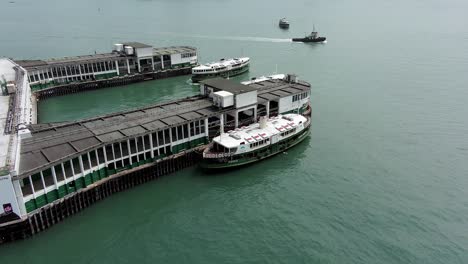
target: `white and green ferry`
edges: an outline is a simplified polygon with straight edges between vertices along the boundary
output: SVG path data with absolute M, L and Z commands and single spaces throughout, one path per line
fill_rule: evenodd
M 201 167 L 205 169 L 217 169 L 230 168 L 244 165 L 258 161 L 274 155 L 283 151 L 299 143 L 308 136 L 310 129 L 310 117 L 305 116 L 298 114 L 287 114 L 270 118 L 262 117 L 259 122 L 246 127 L 242 127 L 222 134 L 214 138 L 212 142 L 204 149 Z
M 246 57 L 241 57 L 243 58 L 222 59 L 218 62 L 214 62 L 202 65 L 192 68 L 192 82 L 197 82 L 202 80 L 216 77 L 220 77 L 227 78 L 241 74 L 249 70 L 250 58 Z

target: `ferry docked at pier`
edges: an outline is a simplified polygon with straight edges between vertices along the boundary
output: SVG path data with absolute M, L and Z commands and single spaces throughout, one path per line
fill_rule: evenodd
M 202 80 L 216 77 L 220 77 L 227 78 L 241 74 L 249 70 L 250 58 L 248 57 L 241 57 L 243 58 L 222 59 L 218 62 L 214 62 L 202 65 L 192 68 L 192 82 L 196 83 Z
M 205 169 L 220 169 L 236 167 L 244 165 L 258 161 L 282 152 L 304 140 L 309 135 L 311 121 L 309 116 L 305 116 L 298 114 L 287 114 L 285 115 L 280 115 L 271 118 L 261 117 L 259 123 L 255 123 L 249 126 L 236 129 L 220 135 L 214 138 L 212 142 L 204 149 L 201 167 Z

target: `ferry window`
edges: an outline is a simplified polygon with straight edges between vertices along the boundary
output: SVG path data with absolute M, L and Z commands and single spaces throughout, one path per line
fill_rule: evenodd
M 79 159 L 77 158 L 75 158 L 71 160 L 72 162 L 73 168 L 75 175 L 79 174 L 81 171 L 80 165 L 79 163 Z
M 183 131 L 182 126 L 178 126 L 177 128 L 178 140 L 184 139 L 183 138 Z
M 124 164 L 123 165 L 124 167 L 130 165 L 130 161 L 129 158 L 127 158 L 123 160 Z
M 142 144 L 143 142 L 144 146 L 142 150 L 144 149 L 145 150 L 149 150 L 151 147 L 150 142 L 149 135 L 145 135 L 141 138 L 143 139 Z
M 153 148 L 157 147 L 158 143 L 156 142 L 158 142 L 158 138 L 157 137 L 159 132 L 162 132 L 160 131 L 158 132 L 155 132 L 151 133 L 152 146 Z
M 133 138 L 129 140 L 130 146 L 130 150 L 132 155 L 133 154 L 137 152 L 136 148 L 136 144 L 135 140 L 137 140 Z
M 163 131 L 158 131 L 157 134 L 157 141 L 153 139 L 153 147 L 159 146 L 164 144 L 164 136 Z
M 164 132 L 165 144 L 169 144 L 170 142 L 170 140 L 169 129 L 165 129 Z M 160 144 L 161 146 L 161 143 Z
M 195 133 L 196 135 L 200 134 L 200 130 L 199 121 L 195 121 L 194 125 L 195 123 Z
M 71 167 L 71 163 L 70 162 L 72 161 L 67 161 L 63 163 L 64 166 L 63 167 L 65 172 L 65 176 L 68 178 L 72 177 L 73 175 Z
M 106 154 L 108 161 L 110 161 L 114 159 L 112 148 L 112 146 L 110 145 L 108 145 L 104 148 L 106 148 Z
M 194 136 L 195 134 L 195 129 L 193 121 L 191 124 L 190 122 L 190 136 Z
M 131 163 L 137 163 L 138 161 L 136 156 L 133 156 L 131 159 Z
M 204 120 L 200 120 L 200 133 L 205 133 L 205 127 Z
M 122 152 L 122 156 L 128 156 L 129 154 L 128 144 L 127 141 L 123 141 L 122 143 L 121 141 Z
M 176 127 L 172 127 L 171 129 L 171 133 L 172 141 L 176 141 L 177 140 L 176 133 Z
M 165 154 L 168 155 L 170 155 L 171 151 L 171 150 L 170 146 L 166 146 L 165 150 Z
M 183 127 L 184 138 L 188 138 L 189 134 L 188 136 L 188 124 L 184 124 Z
M 137 148 L 138 152 L 140 152 L 144 151 L 143 142 L 143 138 L 141 137 L 137 137 L 136 140 L 137 144 Z
M 55 167 L 54 165 L 54 168 L 57 180 L 59 182 L 64 180 L 64 177 L 62 169 L 60 165 L 56 165 Z
M 91 160 L 91 166 L 94 167 L 98 165 L 96 154 L 96 152 L 95 151 L 91 151 L 90 153 L 89 151 L 90 162 Z
M 121 156 L 120 148 L 120 144 L 118 143 L 114 143 L 113 148 L 114 146 L 114 151 L 115 159 L 121 158 L 122 154 Z
M 100 164 L 104 164 L 105 162 L 104 153 L 103 148 L 99 148 L 97 151 L 97 156 L 99 163 Z

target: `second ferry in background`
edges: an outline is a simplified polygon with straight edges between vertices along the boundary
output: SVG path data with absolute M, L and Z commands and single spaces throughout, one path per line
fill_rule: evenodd
M 241 57 L 243 58 L 222 59 L 218 62 L 209 63 L 192 68 L 192 82 L 196 83 L 202 80 L 216 77 L 220 77 L 227 78 L 241 74 L 249 70 L 250 58 L 246 57 Z

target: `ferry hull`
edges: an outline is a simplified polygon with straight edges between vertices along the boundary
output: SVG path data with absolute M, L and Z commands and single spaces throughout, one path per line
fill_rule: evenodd
M 307 138 L 310 133 L 310 124 L 307 128 L 302 131 L 298 138 L 292 141 L 282 143 L 282 142 L 269 146 L 268 149 L 270 152 L 266 154 L 265 153 L 256 155 L 254 157 L 227 161 L 228 162 L 214 162 L 209 159 L 203 159 L 200 164 L 200 167 L 205 170 L 211 171 L 232 169 L 250 164 L 273 156 L 295 146 Z M 281 144 L 285 144 L 282 147 Z
M 211 74 L 193 74 L 191 79 L 193 83 L 196 83 L 202 80 L 213 78 L 220 77 L 226 78 L 236 76 L 244 73 L 248 71 L 249 71 L 249 65 L 246 65 L 240 68 L 234 69 L 228 71 Z

